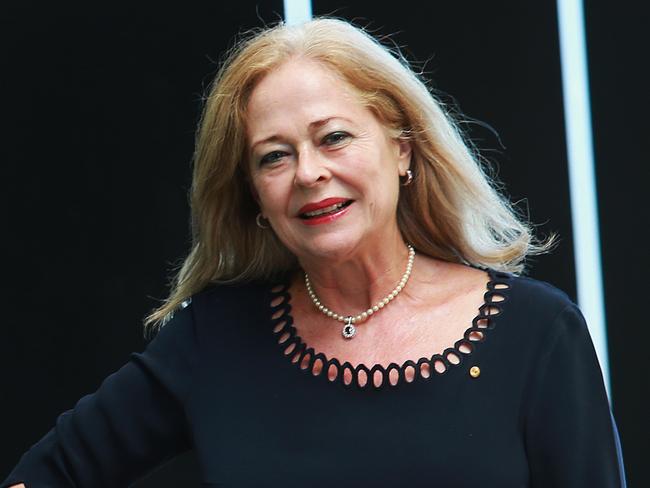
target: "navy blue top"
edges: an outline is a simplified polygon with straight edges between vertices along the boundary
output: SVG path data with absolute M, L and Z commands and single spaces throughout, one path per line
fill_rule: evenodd
M 61 414 L 52 430 L 26 453 L 0 488 L 23 481 L 28 487 L 119 487 L 128 485 L 168 459 L 191 448 L 197 452 L 203 486 L 236 487 L 251 486 L 408 487 L 431 486 L 458 487 L 620 487 L 625 485 L 618 441 L 595 352 L 582 314 L 564 293 L 543 282 L 491 271 L 483 306 L 455 346 L 430 357 L 384 367 L 343 364 L 308 347 L 296 333 L 291 315 L 291 300 L 286 287 L 279 291 L 264 283 L 210 287 L 193 297 L 190 305 L 178 311 L 141 353 L 133 353 L 128 363 L 105 380 L 96 393 L 83 397 L 72 410 Z

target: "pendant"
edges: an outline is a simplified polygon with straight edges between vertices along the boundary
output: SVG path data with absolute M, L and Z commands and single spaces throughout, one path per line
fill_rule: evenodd
M 342 330 L 342 334 L 344 338 L 349 339 L 353 338 L 356 334 L 356 329 L 352 322 L 352 316 L 349 316 L 346 318 L 346 322 Z

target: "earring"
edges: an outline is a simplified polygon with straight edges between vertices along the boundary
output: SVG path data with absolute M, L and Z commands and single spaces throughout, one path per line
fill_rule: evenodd
M 402 182 L 401 181 L 401 186 L 407 186 L 411 184 L 413 180 L 413 174 L 411 170 L 407 168 L 406 173 L 406 180 Z
M 263 224 L 262 219 L 264 219 L 264 217 L 261 212 L 259 213 L 258 213 L 255 220 L 258 227 L 262 229 L 267 229 L 271 227 L 268 225 Z

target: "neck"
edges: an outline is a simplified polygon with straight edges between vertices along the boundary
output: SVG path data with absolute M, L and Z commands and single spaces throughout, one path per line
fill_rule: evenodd
M 404 275 L 408 259 L 408 249 L 401 236 L 390 242 L 382 242 L 381 246 L 375 245 L 366 249 L 358 249 L 343 258 L 335 260 L 325 260 L 311 261 L 303 263 L 303 268 L 308 274 L 313 289 L 322 304 L 335 312 L 345 315 L 353 315 L 364 311 L 386 297 L 396 286 Z

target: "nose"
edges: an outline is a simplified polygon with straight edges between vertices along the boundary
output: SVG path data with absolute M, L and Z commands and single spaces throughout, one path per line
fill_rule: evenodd
M 303 147 L 298 151 L 296 170 L 294 181 L 295 185 L 309 188 L 317 185 L 330 179 L 331 175 L 327 165 L 327 161 L 317 149 L 312 147 Z

